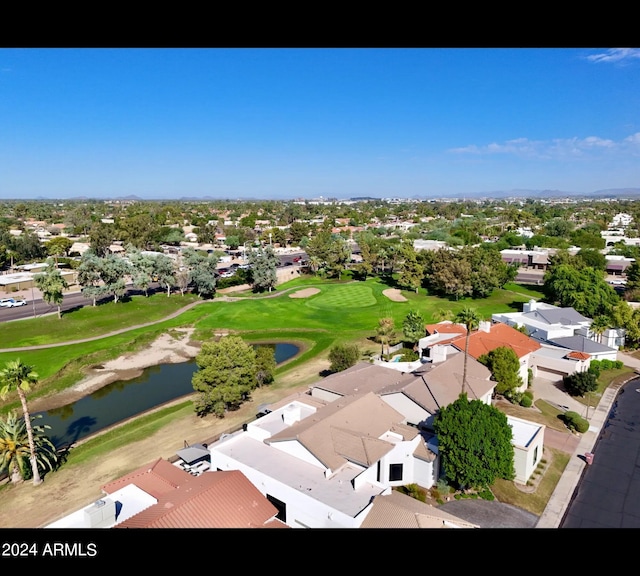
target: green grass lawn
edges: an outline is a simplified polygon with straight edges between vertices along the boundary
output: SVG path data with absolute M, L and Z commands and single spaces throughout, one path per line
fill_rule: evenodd
M 90 306 L 64 313 L 60 320 L 56 315 L 13 322 L 0 332 L 0 349 L 57 343 L 98 336 L 137 325 L 158 321 L 155 325 L 130 330 L 120 334 L 80 344 L 70 344 L 48 349 L 13 352 L 0 352 L 0 366 L 17 358 L 33 367 L 40 377 L 39 385 L 30 393 L 30 398 L 47 395 L 71 386 L 82 378 L 84 367 L 101 363 L 146 346 L 160 334 L 172 328 L 188 326 L 194 327 L 196 340 L 207 340 L 223 329 L 255 339 L 259 333 L 261 339 L 304 342 L 304 352 L 286 364 L 286 370 L 321 355 L 327 356 L 329 348 L 337 343 L 356 342 L 366 351 L 373 352 L 379 346 L 372 341 L 380 317 L 394 318 L 398 342 L 402 339 L 402 322 L 410 310 L 420 312 L 426 323 L 434 321 L 434 313 L 443 308 L 451 310 L 454 314 L 466 305 L 474 307 L 484 319 L 490 319 L 493 313 L 520 310 L 530 296 L 506 290 L 497 290 L 491 297 L 480 300 L 467 299 L 456 301 L 403 290 L 407 302 L 393 302 L 382 293 L 389 287 L 376 277 L 363 282 L 322 280 L 316 277 L 301 277 L 281 285 L 271 294 L 252 295 L 233 301 L 218 298 L 203 302 L 172 319 L 162 320 L 189 303 L 198 300 L 197 296 L 155 294 L 149 297 L 135 296 L 126 301 Z M 288 297 L 295 289 L 317 287 L 321 293 L 308 299 Z M 15 397 L 0 405 L 3 411 L 17 406 Z
M 319 308 L 325 310 L 333 310 L 361 308 L 377 305 L 377 301 L 370 286 L 363 284 L 348 284 L 350 285 L 333 286 L 329 289 L 326 289 L 318 295 L 307 300 L 306 305 L 313 308 Z
M 570 455 L 551 448 L 545 448 L 545 459 L 548 463 L 542 466 L 541 477 L 534 490 L 530 492 L 524 491 L 517 487 L 514 482 L 499 479 L 490 487 L 498 501 L 516 506 L 539 516 L 543 513 L 555 488 L 569 461 Z
M 522 304 L 534 296 L 536 291 L 513 284 L 483 300 L 449 300 L 419 292 L 402 291 L 407 302 L 393 302 L 382 293 L 390 287 L 375 277 L 364 282 L 342 281 L 327 281 L 314 277 L 300 277 L 280 286 L 271 294 L 245 294 L 237 300 L 215 299 L 203 302 L 172 319 L 165 319 L 198 297 L 157 294 L 150 297 L 136 296 L 127 301 L 80 309 L 65 313 L 60 320 L 57 315 L 14 322 L 0 333 L 0 348 L 7 348 L 50 343 L 62 343 L 103 334 L 155 321 L 159 323 L 89 342 L 40 350 L 0 353 L 0 365 L 19 357 L 40 375 L 40 383 L 28 396 L 33 398 L 67 388 L 82 379 L 85 366 L 98 364 L 144 347 L 160 334 L 177 327 L 193 327 L 195 339 L 205 340 L 222 330 L 240 334 L 249 342 L 272 341 L 293 342 L 300 346 L 300 353 L 277 368 L 272 388 L 280 388 L 279 377 L 316 357 L 326 357 L 330 348 L 337 343 L 354 342 L 360 346 L 363 356 L 379 351 L 379 345 L 372 340 L 380 317 L 394 318 L 397 334 L 401 340 L 402 322 L 411 309 L 421 313 L 426 323 L 436 321 L 436 312 L 445 308 L 455 314 L 464 306 L 474 307 L 481 317 L 488 320 L 495 313 L 522 310 Z M 135 441 L 171 421 L 193 411 L 192 402 L 186 402 L 136 419 L 114 431 L 99 436 L 74 449 L 66 465 L 82 462 L 110 451 L 113 446 Z M 499 499 L 538 513 L 543 509 L 567 461 L 557 453 L 534 494 L 523 494 L 511 483 L 498 484 L 493 489 Z M 319 288 L 319 294 L 306 299 L 290 298 L 292 291 L 309 287 Z M 535 403 L 542 410 L 541 419 L 549 425 L 557 421 L 557 413 Z M 0 406 L 3 412 L 18 405 L 14 397 Z
M 191 302 L 198 301 L 198 297 L 192 294 L 174 295 L 168 298 L 165 293 L 157 293 L 148 297 L 135 296 L 128 300 L 115 303 L 111 301 L 97 306 L 86 306 L 75 310 L 64 312 L 61 319 L 55 314 L 5 323 L 0 331 L 0 349 L 28 346 L 34 346 L 88 338 L 127 328 L 139 324 L 143 324 L 163 319 Z

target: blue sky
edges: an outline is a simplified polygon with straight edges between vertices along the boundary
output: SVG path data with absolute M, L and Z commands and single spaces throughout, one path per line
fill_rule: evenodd
M 185 196 L 278 199 L 357 196 L 423 198 L 526 189 L 587 193 L 604 189 L 640 187 L 640 49 L 601 48 L 281 48 L 1 48 L 0 53 L 0 198 L 46 198 L 138 196 L 149 199 L 177 199 Z

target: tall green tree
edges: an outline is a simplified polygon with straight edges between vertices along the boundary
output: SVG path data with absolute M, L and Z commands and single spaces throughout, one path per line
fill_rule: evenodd
M 155 255 L 147 254 L 135 247 L 131 245 L 127 248 L 127 255 L 131 268 L 131 276 L 133 285 L 143 290 L 144 294 L 148 297 L 149 286 L 153 282 L 155 263 Z
M 447 250 L 442 249 L 437 251 L 437 258 L 432 261 L 430 267 L 430 272 L 427 276 L 428 284 L 433 291 L 444 296 L 453 297 L 457 300 L 463 297 L 471 295 L 473 290 L 472 279 L 472 269 L 470 263 L 464 259 L 459 255 Z
M 77 277 L 77 282 L 81 287 L 82 294 L 87 298 L 92 300 L 92 305 L 96 306 L 97 299 L 103 294 L 104 290 L 102 284 L 101 273 L 102 263 L 100 258 L 89 250 L 82 255 L 79 266 L 76 270 Z
M 508 346 L 500 346 L 481 356 L 478 360 L 483 364 L 488 367 L 492 374 L 493 379 L 497 382 L 495 391 L 507 397 L 512 396 L 514 390 L 524 384 L 519 374 L 520 366 L 520 362 L 518 356 L 512 348 Z
M 402 242 L 400 249 L 401 266 L 398 281 L 399 285 L 407 289 L 412 290 L 418 293 L 424 277 L 424 267 L 419 261 L 415 250 L 411 242 Z
M 355 365 L 359 358 L 360 353 L 357 345 L 348 343 L 344 344 L 338 344 L 332 347 L 329 353 L 330 366 L 329 370 L 334 373 L 343 371 Z
M 192 378 L 192 383 L 195 391 L 200 393 L 195 406 L 197 414 L 202 416 L 212 412 L 219 417 L 224 417 L 225 411 L 238 409 L 243 401 L 249 398 L 251 392 L 257 385 L 257 366 L 255 349 L 238 336 L 226 336 L 215 342 L 204 342 L 196 358 L 197 369 Z
M 57 237 L 50 240 L 46 243 L 47 253 L 51 256 L 55 258 L 57 264 L 57 258 L 61 257 L 65 257 L 69 256 L 70 249 L 73 245 L 73 242 L 69 238 L 65 237 Z
M 209 296 L 214 294 L 216 289 L 216 280 L 218 256 L 214 254 L 208 254 L 199 250 L 189 249 L 184 251 L 183 256 L 183 261 L 189 270 L 189 281 L 194 284 L 195 289 L 199 296 L 204 297 Z
M 425 326 L 425 322 L 421 314 L 416 310 L 411 310 L 403 320 L 403 333 L 405 338 L 409 342 L 415 347 L 415 346 L 421 338 L 425 337 L 426 333 Z
M 253 281 L 253 290 L 257 292 L 262 292 L 266 290 L 270 292 L 277 285 L 277 274 L 276 269 L 278 260 L 271 246 L 268 245 L 263 248 L 258 248 L 249 252 L 248 257 L 248 262 L 252 267 L 251 269 Z
M 256 376 L 257 386 L 259 387 L 270 384 L 274 381 L 274 372 L 277 366 L 275 356 L 275 347 L 273 346 L 261 345 L 256 347 Z
M 562 264 L 557 266 L 553 266 L 544 274 L 544 291 L 548 300 L 562 307 L 572 307 L 584 316 L 592 318 L 598 315 L 609 315 L 620 299 L 613 288 L 606 283 L 603 272 L 590 267 L 577 268 L 569 264 Z
M 468 354 L 470 337 L 473 330 L 477 329 L 481 320 L 481 319 L 476 310 L 470 307 L 466 306 L 457 313 L 454 318 L 455 323 L 463 324 L 466 328 L 465 347 L 465 354 L 463 372 L 463 377 L 461 393 L 466 394 L 467 378 L 467 371 L 469 352 Z
M 490 404 L 486 404 L 480 400 L 469 400 L 464 392 L 454 402 L 439 410 L 434 419 L 433 426 L 438 439 L 439 452 L 442 456 L 443 466 L 447 480 L 461 489 L 472 488 L 486 488 L 493 484 L 497 478 L 511 480 L 515 477 L 514 462 L 514 449 L 512 443 L 512 430 L 505 414 Z
M 152 272 L 154 276 L 162 288 L 166 289 L 168 298 L 171 294 L 171 290 L 176 284 L 176 277 L 177 263 L 171 258 L 163 254 L 159 254 L 154 257 Z
M 97 222 L 90 227 L 89 236 L 90 250 L 98 257 L 102 258 L 110 254 L 110 247 L 114 240 L 115 229 L 113 224 Z
M 17 359 L 6 363 L 4 368 L 0 372 L 0 398 L 5 399 L 8 394 L 15 392 L 17 393 L 21 403 L 29 447 L 32 472 L 33 484 L 38 485 L 42 482 L 39 471 L 32 421 L 29 411 L 27 402 L 26 393 L 30 391 L 32 386 L 35 386 L 38 382 L 39 377 L 32 367 Z
M 47 266 L 44 272 L 34 275 L 34 282 L 36 286 L 42 293 L 43 298 L 48 304 L 57 306 L 58 318 L 62 318 L 61 311 L 61 306 L 64 300 L 64 290 L 69 288 L 68 282 L 65 280 L 53 259 L 47 259 Z
M 624 329 L 625 333 L 625 348 L 636 349 L 640 344 L 640 308 L 634 309 L 627 301 L 620 301 L 613 309 L 611 316 L 613 326 Z
M 12 410 L 4 418 L 0 417 L 0 472 L 7 472 L 13 485 L 31 477 L 33 473 L 31 467 L 31 451 L 25 418 L 18 417 Z M 55 469 L 59 461 L 58 455 L 55 447 L 46 434 L 46 426 L 35 425 L 35 420 L 42 415 L 31 416 L 32 421 L 31 425 L 37 466 L 42 475 Z
M 129 263 L 121 257 L 115 254 L 109 254 L 100 260 L 100 275 L 102 286 L 102 293 L 113 297 L 115 304 L 126 294 L 126 278 L 131 274 L 131 267 Z

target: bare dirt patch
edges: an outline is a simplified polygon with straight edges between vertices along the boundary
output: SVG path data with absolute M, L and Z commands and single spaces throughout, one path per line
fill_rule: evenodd
M 314 295 L 319 293 L 320 291 L 319 289 L 315 288 L 308 288 L 306 289 L 300 290 L 293 293 L 288 296 L 291 298 L 307 298 Z
M 395 302 L 406 302 L 407 300 L 401 293 L 400 289 L 387 289 L 382 292 L 386 297 Z

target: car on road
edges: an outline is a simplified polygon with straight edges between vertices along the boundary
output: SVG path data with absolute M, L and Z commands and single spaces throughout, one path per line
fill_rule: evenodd
M 26 300 L 22 299 L 19 299 L 9 298 L 7 299 L 0 299 L 0 307 L 9 307 L 7 308 L 23 306 L 27 304 Z
M 293 262 L 300 262 L 302 260 L 302 256 L 297 256 L 293 258 Z

